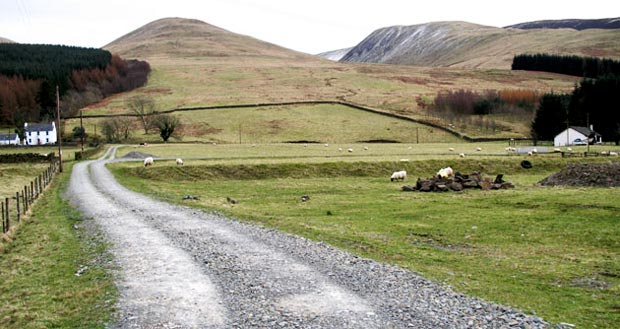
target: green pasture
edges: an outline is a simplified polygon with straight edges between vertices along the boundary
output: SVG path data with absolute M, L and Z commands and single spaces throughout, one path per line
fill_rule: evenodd
M 113 310 L 116 294 L 110 269 L 111 260 L 105 252 L 106 246 L 101 237 L 87 234 L 84 228 L 86 224 L 76 211 L 61 196 L 69 178 L 70 174 L 56 175 L 53 183 L 35 203 L 29 214 L 11 234 L 2 236 L 0 243 L 0 328 L 104 328 Z M 70 163 L 67 167 L 67 172 L 71 171 Z
M 167 201 L 220 212 L 230 216 L 332 244 L 362 256 L 396 264 L 420 273 L 426 277 L 452 286 L 458 291 L 534 313 L 552 322 L 567 322 L 583 327 L 612 327 L 620 321 L 620 243 L 617 238 L 620 231 L 620 190 L 605 188 L 556 188 L 535 186 L 537 182 L 571 162 L 584 159 L 563 159 L 557 156 L 540 156 L 528 158 L 535 166 L 528 171 L 519 166 L 522 156 L 473 156 L 462 159 L 440 155 L 413 156 L 408 163 L 394 160 L 402 154 L 378 155 L 374 158 L 311 162 L 294 156 L 279 163 L 261 162 L 237 149 L 237 155 L 246 159 L 199 160 L 194 164 L 189 160 L 185 166 L 175 166 L 173 161 L 156 161 L 155 166 L 146 168 L 131 162 L 122 162 L 109 165 L 118 180 L 130 188 Z M 500 173 L 517 187 L 513 190 L 490 191 L 468 190 L 458 193 L 438 193 L 402 192 L 400 188 L 403 184 L 414 184 L 417 177 L 429 177 L 446 164 L 464 173 L 476 170 L 491 178 Z M 202 148 L 154 147 L 150 149 L 164 157 L 202 155 Z M 404 183 L 389 182 L 391 170 L 407 169 L 409 176 Z M 502 152 L 504 145 L 490 143 L 482 146 L 484 150 Z M 449 145 L 421 146 L 428 155 L 436 148 L 444 151 Z M 477 144 L 459 144 L 455 148 L 475 148 Z M 183 201 L 182 196 L 195 195 L 199 200 Z M 394 151 L 407 145 L 385 145 Z M 288 145 L 304 151 L 312 146 Z M 593 158 L 588 161 L 610 161 L 610 158 Z M 310 195 L 310 201 L 302 202 L 301 195 Z M 119 153 L 129 152 L 132 148 L 124 148 Z M 235 199 L 237 203 L 228 203 L 227 198 Z
M 277 143 L 301 141 L 311 141 L 323 143 L 350 143 L 373 140 L 386 140 L 404 143 L 421 143 L 458 142 L 459 138 L 442 130 L 413 122 L 350 108 L 338 105 L 305 105 L 303 106 L 282 106 L 274 107 L 203 110 L 179 112 L 174 113 L 180 120 L 182 125 L 177 131 L 177 136 L 170 141 L 233 143 Z M 137 118 L 130 117 L 132 124 L 130 140 L 136 142 L 157 142 L 162 140 L 156 131 L 145 134 Z M 102 118 L 83 118 L 82 123 L 88 135 L 102 137 Z M 65 135 L 81 124 L 79 119 L 65 120 L 64 127 Z

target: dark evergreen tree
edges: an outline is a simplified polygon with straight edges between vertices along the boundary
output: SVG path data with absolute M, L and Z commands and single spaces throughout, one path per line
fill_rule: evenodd
M 567 113 L 570 100 L 570 95 L 557 94 L 551 93 L 550 94 L 546 94 L 541 98 L 539 106 L 531 126 L 531 134 L 534 141 L 545 140 L 553 140 L 555 136 L 567 127 Z

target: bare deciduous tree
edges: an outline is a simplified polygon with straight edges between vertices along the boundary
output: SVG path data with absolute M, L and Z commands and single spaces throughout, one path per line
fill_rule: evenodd
M 155 103 L 152 97 L 145 95 L 139 95 L 131 98 L 126 102 L 127 107 L 134 113 L 137 115 L 144 130 L 144 133 L 147 134 L 150 129 L 153 128 L 153 122 L 155 110 Z

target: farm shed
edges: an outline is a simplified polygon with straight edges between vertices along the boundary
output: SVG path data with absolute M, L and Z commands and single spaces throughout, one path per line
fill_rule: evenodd
M 19 136 L 15 133 L 10 133 L 6 134 L 0 134 L 0 145 L 19 145 Z
M 591 128 L 585 127 L 572 126 L 556 135 L 554 139 L 554 146 L 586 145 L 590 136 L 594 139 L 590 141 L 590 144 L 598 144 L 602 143 L 602 136 L 598 133 L 594 131 L 592 126 L 589 127 Z
M 26 138 L 25 145 L 36 145 L 55 144 L 57 141 L 57 134 L 55 124 L 55 122 L 44 124 L 31 124 L 25 123 L 24 126 L 26 134 Z

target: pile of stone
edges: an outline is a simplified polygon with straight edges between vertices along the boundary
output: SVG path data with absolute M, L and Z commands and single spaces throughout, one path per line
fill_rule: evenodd
M 443 178 L 439 176 L 427 179 L 418 178 L 415 186 L 409 185 L 402 186 L 403 191 L 437 192 L 454 191 L 461 191 L 465 189 L 477 188 L 479 189 L 488 190 L 511 189 L 515 187 L 512 183 L 503 180 L 503 174 L 498 174 L 494 180 L 488 177 L 483 177 L 481 173 L 477 172 L 474 172 L 468 175 L 457 172 L 451 177 Z

